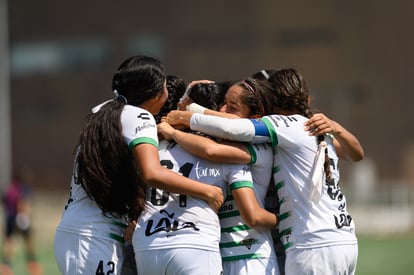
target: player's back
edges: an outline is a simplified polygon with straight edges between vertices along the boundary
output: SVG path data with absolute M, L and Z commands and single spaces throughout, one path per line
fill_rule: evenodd
M 328 244 L 354 244 L 356 240 L 354 223 L 346 208 L 346 199 L 339 187 L 339 180 L 338 160 L 331 136 L 326 135 L 325 140 L 327 144 L 329 162 L 333 180 L 330 184 L 323 176 L 321 199 L 317 202 L 310 201 L 313 188 L 312 179 L 312 169 L 318 146 L 317 138 L 304 131 L 303 125 L 307 118 L 299 115 L 286 116 L 278 115 L 273 115 L 267 118 L 272 125 L 273 131 L 277 136 L 277 144 L 274 157 L 274 178 L 278 191 L 279 197 L 282 202 L 280 206 L 280 214 L 281 218 L 279 227 L 286 250 L 292 247 L 318 247 Z
M 134 240 L 136 237 L 140 239 L 134 245 L 135 250 L 144 250 L 165 248 L 184 247 L 200 248 L 215 251 L 219 251 L 220 229 L 220 225 L 217 214 L 210 207 L 205 201 L 189 196 L 172 193 L 153 188 L 147 188 L 147 196 L 146 209 L 139 218 L 137 227 L 134 234 Z M 251 173 L 246 173 L 247 165 L 214 163 L 197 157 L 187 152 L 177 144 L 161 141 L 159 147 L 159 152 L 161 165 L 191 179 L 221 187 L 225 195 L 227 186 L 227 182 L 241 181 L 251 179 Z

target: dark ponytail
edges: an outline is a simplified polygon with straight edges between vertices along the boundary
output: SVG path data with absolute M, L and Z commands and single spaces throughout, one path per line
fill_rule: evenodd
M 290 68 L 288 69 L 282 69 L 277 71 L 270 76 L 268 81 L 271 83 L 274 93 L 275 106 L 277 110 L 283 110 L 289 113 L 296 113 L 304 116 L 308 118 L 312 117 L 313 113 L 309 105 L 309 98 L 310 94 L 306 82 L 300 72 L 295 69 Z M 328 150 L 326 147 L 324 154 L 325 154 L 324 169 L 326 176 L 326 180 L 329 184 L 333 183 L 333 179 L 328 156 Z M 322 135 L 317 137 L 317 142 L 318 146 L 324 140 L 324 136 Z
M 135 56 L 124 61 L 119 67 L 113 78 L 112 89 L 117 91 L 119 97 L 102 106 L 98 112 L 88 115 L 84 124 L 77 147 L 77 182 L 81 184 L 88 195 L 95 202 L 105 215 L 109 214 L 118 217 L 127 215 L 132 219 L 136 219 L 144 209 L 145 201 L 145 185 L 138 176 L 133 156 L 122 135 L 121 114 L 125 105 L 128 104 L 137 106 L 150 99 L 162 92 L 165 79 L 164 69 L 159 61 L 151 57 Z

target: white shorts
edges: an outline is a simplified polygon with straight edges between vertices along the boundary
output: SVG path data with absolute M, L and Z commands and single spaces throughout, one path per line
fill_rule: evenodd
M 120 275 L 123 258 L 123 244 L 118 242 L 105 239 L 99 239 L 92 237 L 88 237 L 73 233 L 61 231 L 56 231 L 54 242 L 54 252 L 57 265 L 61 273 L 65 275 L 94 274 L 109 274 Z
M 316 248 L 304 249 L 291 249 L 286 252 L 286 257 L 285 270 L 286 274 L 327 274 L 350 275 L 356 274 L 355 273 L 358 255 L 358 245 L 339 245 Z
M 235 275 L 233 274 L 242 275 L 254 275 L 258 274 L 269 275 L 278 275 L 280 274 L 276 258 L 258 258 L 256 259 L 244 259 L 233 261 L 227 261 L 223 262 L 223 275 Z
M 162 249 L 142 251 L 135 251 L 135 256 L 137 264 L 137 270 L 139 275 L 152 275 L 156 274 L 173 275 L 218 275 L 222 274 L 222 265 L 220 253 L 206 250 L 189 248 L 172 248 L 170 249 Z

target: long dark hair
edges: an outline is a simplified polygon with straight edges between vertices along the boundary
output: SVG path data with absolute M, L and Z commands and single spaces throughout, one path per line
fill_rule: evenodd
M 232 85 L 237 85 L 241 87 L 243 91 L 241 98 L 242 103 L 247 105 L 250 109 L 250 116 L 257 115 L 263 116 L 273 114 L 273 108 L 272 103 L 273 95 L 271 87 L 267 81 L 262 81 L 251 77 L 244 80 L 238 81 Z
M 180 98 L 181 98 L 185 91 L 187 85 L 184 79 L 174 75 L 167 75 L 166 78 L 166 86 L 168 91 L 168 95 L 167 99 L 157 115 L 153 115 L 157 123 L 160 123 L 162 117 L 167 115 L 170 111 L 176 109 Z
M 302 115 L 309 118 L 314 114 L 310 107 L 309 98 L 310 93 L 305 80 L 299 71 L 292 68 L 279 70 L 271 75 L 268 80 L 273 87 L 275 104 L 275 111 L 282 110 Z M 326 147 L 324 154 L 325 154 L 324 169 L 326 177 L 326 183 L 333 184 L 333 178 L 329 163 L 328 150 Z M 322 135 L 317 137 L 317 142 L 318 144 L 325 140 L 323 135 Z
M 287 69 L 282 69 L 277 71 L 270 76 L 268 80 L 271 83 L 273 91 L 275 103 L 274 106 L 276 109 L 276 113 L 278 113 L 278 110 L 284 110 L 290 112 L 297 113 L 309 118 L 313 115 L 312 111 L 309 104 L 309 96 L 310 94 L 306 82 L 300 72 L 295 69 L 289 68 Z
M 138 106 L 162 92 L 165 79 L 164 69 L 161 63 L 155 58 L 144 56 L 133 56 L 123 62 L 113 76 L 112 87 L 120 95 L 112 101 L 106 104 L 97 112 L 88 115 L 80 135 L 77 147 L 77 170 L 78 183 L 82 185 L 89 197 L 94 200 L 105 215 L 109 214 L 118 217 L 127 215 L 132 219 L 136 219 L 144 209 L 145 201 L 145 184 L 140 180 L 131 151 L 125 141 L 122 134 L 121 115 L 125 104 Z
M 202 106 L 212 110 L 218 111 L 221 106 L 223 105 L 226 92 L 231 85 L 231 81 L 221 81 L 223 82 L 205 83 L 199 83 L 191 87 L 190 91 L 188 96 L 196 103 Z

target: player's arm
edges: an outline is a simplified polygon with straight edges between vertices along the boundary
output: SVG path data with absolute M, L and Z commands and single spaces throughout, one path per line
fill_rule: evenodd
M 133 154 L 139 174 L 145 183 L 150 186 L 170 192 L 193 196 L 206 201 L 216 212 L 220 207 L 224 199 L 222 191 L 219 187 L 201 183 L 197 181 L 192 180 L 161 166 L 157 149 L 154 145 L 147 143 L 141 143 L 133 147 Z
M 181 131 L 174 128 L 166 122 L 158 123 L 158 131 L 165 139 L 172 139 L 180 145 L 184 149 L 192 154 L 204 159 L 217 162 L 226 163 L 234 163 L 247 164 L 251 162 L 251 154 L 247 147 L 244 144 L 235 142 L 225 142 L 219 143 L 209 138 L 202 136 Z
M 364 151 L 360 143 L 357 138 L 340 124 L 339 123 L 328 118 L 322 113 L 319 113 L 312 116 L 305 124 L 306 128 L 304 129 L 310 132 L 308 134 L 318 136 L 316 135 L 330 134 L 334 136 L 334 144 L 339 158 L 344 159 L 351 160 L 355 162 L 363 159 L 364 155 Z
M 128 243 L 132 243 L 132 239 L 134 231 L 136 227 L 137 222 L 135 220 L 131 220 L 133 221 L 130 221 L 124 231 L 124 240 Z
M 202 132 L 212 136 L 219 137 L 225 139 L 239 141 L 250 142 L 254 140 L 255 132 L 254 124 L 248 119 L 232 119 L 207 115 L 185 111 L 171 111 L 166 118 L 166 122 L 174 126 L 177 125 L 182 125 L 189 126 L 193 130 Z
M 206 133 L 209 135 L 219 137 L 224 139 L 237 141 L 258 143 L 269 142 L 271 141 L 270 133 L 267 126 L 262 119 L 251 119 L 243 118 L 233 119 L 201 114 L 195 113 L 190 118 L 190 129 Z
M 254 191 L 252 187 L 244 187 L 232 189 L 232 194 L 235 200 L 237 206 L 240 212 L 240 214 L 245 224 L 251 227 L 267 228 L 268 229 L 276 227 L 278 220 L 276 215 L 268 211 L 261 207 L 257 201 Z
M 240 118 L 239 116 L 231 113 L 222 112 L 216 111 L 209 109 L 205 109 L 203 113 L 203 114 L 216 116 L 230 118 L 236 119 L 234 118 Z M 194 102 L 193 104 L 195 104 Z
M 209 115 L 217 116 L 221 117 L 234 118 L 240 118 L 239 116 L 231 113 L 217 111 L 206 108 L 194 102 L 186 106 L 186 110 L 193 113 L 199 113 Z

